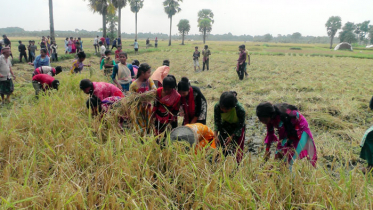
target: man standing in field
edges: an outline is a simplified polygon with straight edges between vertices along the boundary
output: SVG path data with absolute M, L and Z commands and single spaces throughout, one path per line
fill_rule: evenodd
M 110 43 L 110 39 L 107 35 L 106 40 L 106 45 L 107 49 L 109 49 Z
M 98 36 L 94 39 L 93 44 L 95 49 L 95 53 L 96 55 L 99 49 L 98 43 L 99 39 L 99 36 Z
M 245 47 L 244 45 L 240 45 L 239 48 L 240 53 L 239 58 L 237 61 L 237 65 L 236 70 L 240 80 L 243 80 L 244 76 L 245 63 L 246 59 Z
M 105 44 L 106 46 L 106 41 L 105 37 L 101 37 L 100 40 L 104 46 Z
M 27 59 L 26 46 L 22 44 L 22 41 L 19 41 L 19 43 L 18 50 L 20 54 L 19 59 L 20 59 L 20 63 L 22 63 L 22 57 L 24 57 L 26 62 L 27 62 Z
M 247 69 L 247 65 L 250 65 L 250 57 L 248 49 L 247 51 L 246 48 L 244 48 L 245 50 L 245 52 L 247 56 L 247 60 L 246 61 L 248 62 L 245 62 L 245 76 L 248 77 Z M 243 45 L 244 47 L 246 46 L 244 45 Z
M 4 47 L 9 47 L 10 55 L 12 58 L 13 60 L 13 56 L 11 50 L 11 43 L 9 39 L 8 39 L 6 35 L 3 35 L 3 39 Z
M 35 55 L 36 49 L 37 51 L 37 46 L 35 45 L 35 41 L 33 40 L 32 39 L 31 44 L 29 47 L 30 55 L 30 62 L 33 62 L 34 61 L 36 56 Z
M 0 94 L 2 99 L 2 103 L 9 103 L 10 101 L 10 96 L 13 92 L 14 91 L 14 87 L 12 79 L 10 75 L 12 75 L 13 79 L 15 80 L 16 78 L 12 70 L 11 65 L 12 67 L 11 62 L 9 58 L 10 54 L 10 48 L 5 46 L 2 50 L 2 55 L 0 55 Z M 5 95 L 7 95 L 6 100 L 4 99 Z
M 100 47 L 100 56 L 101 54 L 100 65 L 102 60 L 105 56 L 105 53 L 106 49 L 103 42 L 100 41 L 99 43 Z
M 195 50 L 193 54 L 194 69 L 196 72 L 196 68 L 198 65 L 198 71 L 200 71 L 199 61 L 200 53 L 198 50 L 198 45 L 197 47 L 196 45 Z
M 202 50 L 203 60 L 203 72 L 205 69 L 205 64 L 207 68 L 207 72 L 209 69 L 209 57 L 211 54 L 210 50 L 208 49 L 208 45 L 205 45 L 205 47 L 203 51 Z

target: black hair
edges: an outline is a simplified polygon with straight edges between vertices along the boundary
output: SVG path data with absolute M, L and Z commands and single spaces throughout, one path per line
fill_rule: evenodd
M 167 75 L 167 77 L 163 79 L 163 87 L 166 88 L 170 88 L 175 89 L 177 85 L 176 78 L 172 75 Z
M 77 54 L 77 55 L 79 59 L 84 58 L 86 58 L 86 54 L 82 51 Z
M 194 47 L 198 49 L 198 46 Z
M 75 44 L 80 45 L 80 42 L 76 41 Z
M 107 55 L 113 53 L 109 50 L 106 50 L 105 53 L 106 57 Z
M 78 40 L 81 40 L 81 37 L 78 37 Z
M 137 76 L 135 77 L 139 78 L 142 74 L 147 72 L 147 71 L 151 69 L 151 66 L 150 65 L 146 63 L 142 63 L 139 67 L 138 69 Z
M 42 52 L 47 53 L 47 49 L 43 48 L 41 50 Z
M 100 99 L 94 95 L 93 96 L 89 98 L 86 102 L 87 109 L 91 108 L 92 109 L 98 107 L 99 112 L 101 112 L 102 111 L 101 104 L 102 103 Z
M 99 45 L 103 45 L 103 42 L 101 41 L 100 40 Z
M 137 39 L 134 40 L 137 41 Z
M 134 65 L 139 66 L 140 64 L 141 63 L 137 60 L 133 60 L 132 65 Z
M 120 52 L 118 56 L 120 57 L 120 55 L 125 55 L 126 58 L 128 58 L 128 57 L 126 52 Z
M 68 37 L 66 37 L 66 40 L 68 40 Z
M 240 45 L 239 48 L 241 49 L 245 49 L 245 45 Z
M 236 99 L 237 93 L 233 91 L 229 91 L 227 92 L 223 92 L 220 98 L 219 103 L 219 104 L 221 108 L 230 109 L 236 107 L 236 106 L 238 102 L 237 97 Z
M 208 45 L 205 45 L 205 49 L 209 48 L 208 47 Z
M 369 104 L 369 107 L 372 111 L 373 109 L 373 97 L 372 97 Z
M 62 72 L 62 67 L 60 66 L 58 66 L 54 69 L 56 70 L 56 74 L 58 74 Z
M 90 94 L 92 95 L 94 90 L 93 89 L 93 84 L 91 80 L 87 79 L 83 79 L 82 81 L 81 79 L 80 86 L 79 84 L 81 90 L 85 90 L 87 88 L 91 87 Z
M 170 62 L 169 60 L 164 60 L 163 63 L 163 65 L 169 66 Z
M 190 85 L 189 81 L 187 77 L 182 77 L 181 81 L 178 83 L 178 91 L 188 91 L 190 87 Z
M 58 90 L 58 89 L 60 82 L 59 84 L 59 80 L 54 80 L 52 83 L 52 88 Z
M 19 43 L 22 43 L 22 41 L 19 41 Z
M 291 119 L 297 117 L 287 113 L 287 110 L 295 111 L 296 110 L 297 112 L 298 108 L 296 106 L 285 103 L 281 103 L 273 105 L 269 102 L 263 102 L 258 105 L 256 109 L 256 113 L 259 118 L 270 118 L 272 119 L 276 117 L 276 116 L 280 116 L 280 118 L 284 125 L 286 133 L 287 133 L 288 137 L 298 137 L 297 132 L 295 129 L 294 125 L 291 123 Z

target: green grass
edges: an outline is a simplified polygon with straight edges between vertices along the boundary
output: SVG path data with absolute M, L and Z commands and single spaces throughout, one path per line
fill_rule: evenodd
M 255 108 L 261 101 L 286 102 L 298 106 L 310 124 L 318 151 L 318 162 L 316 170 L 304 160 L 296 162 L 291 174 L 281 163 L 271 160 L 265 164 L 262 159 L 264 145 L 258 147 L 259 156 L 249 152 L 245 144 L 245 158 L 239 167 L 231 157 L 211 165 L 210 159 L 216 156 L 220 151 L 206 151 L 202 154 L 196 155 L 179 145 L 172 145 L 161 151 L 152 135 L 141 139 L 132 130 L 120 131 L 115 124 L 108 125 L 108 130 L 96 119 L 91 118 L 85 106 L 86 95 L 79 90 L 79 81 L 85 77 L 97 81 L 106 81 L 99 67 L 98 56 L 90 56 L 84 63 L 91 63 L 93 67 L 84 69 L 82 75 L 70 75 L 66 71 L 55 77 L 61 82 L 61 89 L 49 96 L 43 96 L 38 100 L 34 100 L 34 91 L 30 82 L 33 68 L 24 64 L 17 64 L 13 66 L 17 79 L 12 103 L 1 107 L 0 146 L 0 200 L 2 209 L 22 208 L 27 209 L 371 209 L 373 205 L 373 176 L 362 174 L 358 168 L 365 165 L 359 158 L 359 142 L 366 129 L 372 124 L 372 115 L 367 106 L 372 95 L 373 88 L 369 85 L 373 79 L 372 71 L 373 59 L 357 59 L 351 56 L 370 58 L 371 53 L 344 52 L 325 50 L 323 45 L 277 45 L 264 48 L 253 43 L 246 43 L 247 49 L 256 48 L 260 50 L 251 51 L 251 64 L 248 68 L 249 78 L 240 82 L 234 69 L 238 55 L 237 48 L 241 42 L 208 42 L 212 52 L 209 72 L 194 73 L 191 55 L 196 45 L 202 48 L 203 44 L 198 42 L 186 42 L 185 47 L 174 41 L 170 48 L 167 41 L 160 41 L 158 49 L 140 49 L 140 55 L 133 55 L 132 40 L 125 40 L 123 45 L 129 56 L 128 61 L 136 59 L 150 64 L 154 71 L 166 58 L 171 60 L 171 72 L 179 81 L 182 76 L 186 76 L 200 87 L 208 102 L 208 126 L 213 128 L 213 107 L 223 91 L 234 90 L 238 92 L 238 100 L 246 107 L 247 119 L 254 119 L 246 135 L 248 141 L 252 141 L 256 135 L 264 139 L 266 129 L 255 117 Z M 72 60 L 68 59 L 52 65 L 60 65 L 67 71 L 70 67 Z M 84 50 L 91 55 L 94 51 L 89 40 L 84 40 Z M 289 51 L 289 47 L 302 47 L 297 55 Z M 63 55 L 61 43 L 59 55 Z M 209 83 L 214 88 L 206 88 Z M 146 40 L 140 40 L 140 45 Z

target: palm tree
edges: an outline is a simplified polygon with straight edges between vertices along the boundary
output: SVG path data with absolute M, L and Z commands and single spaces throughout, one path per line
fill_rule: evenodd
M 125 7 L 127 4 L 127 0 L 111 0 L 113 5 L 114 5 L 114 7 L 118 9 L 118 29 L 117 38 L 121 38 L 121 9 Z
M 137 14 L 143 6 L 143 4 L 144 0 L 129 0 L 130 2 L 131 10 L 134 14 L 135 12 L 135 38 L 137 41 Z
M 51 44 L 54 40 L 55 41 L 54 23 L 53 14 L 53 0 L 49 0 L 49 10 L 50 26 L 50 30 Z
M 182 45 L 184 45 L 184 41 L 185 35 L 186 33 L 187 35 L 190 30 L 190 27 L 189 20 L 183 19 L 181 19 L 178 24 L 177 27 L 178 25 L 178 29 L 179 31 L 182 35 Z
M 328 20 L 325 25 L 326 28 L 327 26 L 327 33 L 329 37 L 330 35 L 330 49 L 332 49 L 333 41 L 334 38 L 336 33 L 339 29 L 341 29 L 342 24 L 341 22 L 341 18 L 338 16 L 331 16 Z
M 206 39 L 206 35 L 211 32 L 212 28 L 212 24 L 214 23 L 213 16 L 214 18 L 214 15 L 210 9 L 203 9 L 198 12 L 198 22 L 199 30 L 203 35 L 203 43 L 205 44 Z
M 106 0 L 88 0 L 89 2 L 88 6 L 89 6 L 91 10 L 95 13 L 97 12 L 102 15 L 102 23 L 103 37 L 106 37 L 106 16 L 108 13 L 113 14 L 115 14 L 115 9 L 113 5 L 109 2 Z
M 172 20 L 172 16 L 181 11 L 181 9 L 179 3 L 180 2 L 182 2 L 182 0 L 165 0 L 163 3 L 165 12 L 170 20 L 170 27 L 169 44 L 170 47 L 171 43 L 171 38 Z

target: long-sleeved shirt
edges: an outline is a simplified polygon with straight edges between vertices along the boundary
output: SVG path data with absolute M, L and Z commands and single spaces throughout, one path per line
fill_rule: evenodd
M 245 125 L 245 115 L 246 113 L 243 107 L 240 103 L 237 103 L 236 108 L 235 106 L 236 112 L 236 116 L 237 114 L 238 121 L 236 124 L 235 129 L 232 133 L 231 135 L 234 135 L 238 137 L 241 136 L 242 130 L 242 129 Z M 214 125 L 215 123 L 214 131 L 222 132 L 223 130 L 223 120 L 221 116 L 222 112 L 220 108 L 220 107 L 219 103 L 217 103 L 214 108 Z
M 50 66 L 50 59 L 47 55 L 43 60 L 41 57 L 41 55 L 40 55 L 36 57 L 34 61 L 34 67 L 35 69 L 40 67 L 43 66 Z

